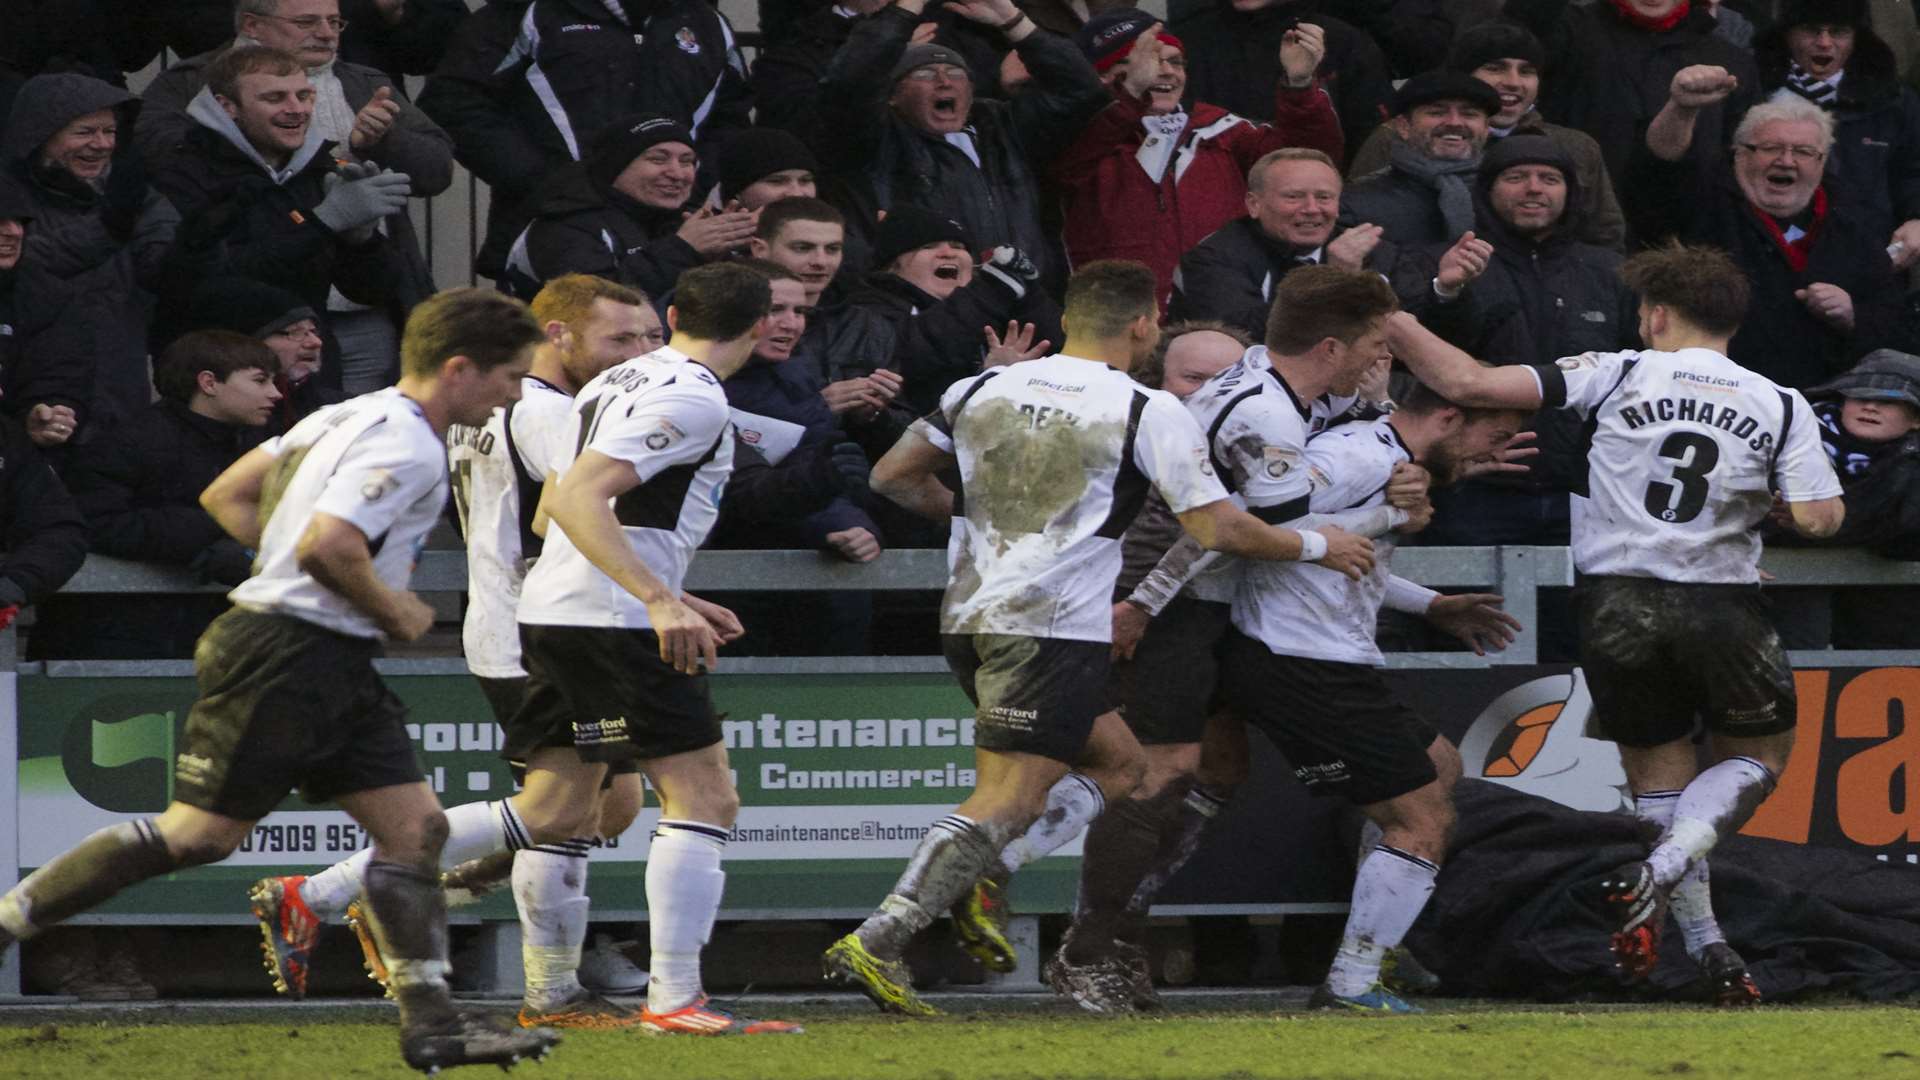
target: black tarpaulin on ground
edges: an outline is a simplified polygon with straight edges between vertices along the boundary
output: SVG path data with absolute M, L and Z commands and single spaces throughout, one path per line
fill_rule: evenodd
M 1468 779 L 1456 789 L 1459 825 L 1434 897 L 1407 943 L 1442 978 L 1448 995 L 1525 997 L 1539 1000 L 1676 998 L 1698 996 L 1698 969 L 1684 951 L 1677 925 L 1669 920 L 1659 965 L 1644 987 L 1624 987 L 1615 975 L 1596 882 L 1611 868 L 1646 855 L 1638 824 L 1630 815 L 1581 812 L 1489 782 Z M 1873 1000 L 1920 993 L 1920 868 L 1841 850 L 1736 836 L 1722 843 L 1710 856 L 1714 907 L 1730 944 L 1744 956 L 1765 998 L 1776 1000 L 1820 992 L 1838 992 Z

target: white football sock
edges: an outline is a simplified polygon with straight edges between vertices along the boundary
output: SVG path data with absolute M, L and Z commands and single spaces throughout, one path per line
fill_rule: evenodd
M 1705 856 L 1719 840 L 1738 831 L 1775 785 L 1772 772 L 1755 759 L 1736 756 L 1716 763 L 1693 778 L 1676 800 L 1672 821 L 1647 859 L 1659 886 L 1671 889 L 1687 871 L 1691 863 Z
M 724 891 L 725 875 L 720 866 L 729 830 L 700 822 L 661 819 L 653 834 L 646 865 L 646 883 L 651 951 L 648 1008 L 655 1012 L 669 1012 L 693 1003 L 702 993 L 700 953 L 709 938 Z
M 563 844 L 545 846 L 516 853 L 512 874 L 513 889 L 523 933 L 523 962 L 526 989 L 525 1004 L 534 1012 L 548 1011 L 564 1004 L 582 989 L 576 977 L 588 928 L 589 901 L 586 896 L 590 840 L 578 839 Z
M 496 802 L 474 802 L 446 809 L 449 833 L 441 854 L 442 869 L 501 851 L 531 846 L 526 829 L 508 800 Z M 309 878 L 299 888 L 301 898 L 321 920 L 341 915 L 363 890 L 365 870 L 373 855 L 371 846 Z
M 1434 890 L 1438 865 L 1391 846 L 1379 845 L 1357 872 L 1349 919 L 1326 984 L 1336 996 L 1353 997 L 1366 993 L 1379 979 L 1380 965 L 1386 951 L 1398 945 L 1420 914 Z
M 1004 875 L 1010 876 L 1023 866 L 1052 852 L 1078 836 L 1104 810 L 1104 797 L 1097 783 L 1083 774 L 1070 772 L 1049 789 L 1046 808 L 1026 832 L 1009 843 L 1000 853 L 1000 865 Z
M 1683 933 L 1685 949 L 1690 956 L 1697 958 L 1705 946 L 1726 940 L 1711 907 L 1709 859 L 1703 855 L 1693 860 L 1686 872 L 1670 891 L 1670 907 Z M 1635 797 L 1635 812 L 1640 819 L 1660 826 L 1663 833 L 1671 825 L 1681 791 L 1643 792 Z

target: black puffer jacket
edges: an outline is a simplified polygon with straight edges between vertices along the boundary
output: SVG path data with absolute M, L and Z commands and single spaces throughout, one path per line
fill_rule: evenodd
M 1854 50 L 1831 111 L 1836 125 L 1835 140 L 1826 173 L 1862 217 L 1868 229 L 1888 238 L 1901 222 L 1920 217 L 1920 95 L 1899 81 L 1892 50 L 1865 24 L 1856 28 Z M 1785 44 L 1785 28 L 1776 28 L 1757 41 L 1755 51 L 1760 67 L 1763 90 L 1769 95 L 1785 86 L 1791 58 Z
M 87 552 L 86 526 L 70 494 L 26 435 L 24 428 L 10 419 L 0 418 L 0 606 L 35 604 L 58 589 L 81 567 Z
M 1643 241 L 1654 243 L 1669 237 L 1724 248 L 1747 274 L 1753 287 L 1746 317 L 1731 343 L 1729 355 L 1739 364 L 1789 388 L 1807 388 L 1847 368 L 1872 349 L 1896 344 L 1900 331 L 1902 291 L 1885 252 L 1887 236 L 1873 229 L 1843 198 L 1833 198 L 1802 271 L 1794 270 L 1736 183 L 1724 152 L 1702 163 L 1661 161 L 1642 146 L 1630 161 L 1621 189 L 1629 224 Z M 1818 281 L 1838 286 L 1850 295 L 1855 315 L 1853 332 L 1844 333 L 1815 318 L 1794 292 Z
M 1247 216 L 1229 223 L 1204 239 L 1181 259 L 1167 313 L 1168 321 L 1199 319 L 1220 320 L 1245 331 L 1256 341 L 1264 341 L 1275 288 L 1282 277 L 1302 264 L 1299 259 L 1311 254 L 1270 238 L 1256 219 Z M 1393 244 L 1383 240 L 1366 259 L 1367 266 L 1385 273 L 1394 266 L 1397 252 Z M 1335 237 L 1345 230 L 1336 228 Z
M 1393 92 L 1388 62 L 1371 37 L 1347 22 L 1318 12 L 1317 5 L 1281 2 L 1252 12 L 1236 11 L 1229 0 L 1221 0 L 1184 18 L 1176 15 L 1169 28 L 1184 43 L 1190 71 L 1186 91 L 1188 104 L 1205 101 L 1247 118 L 1264 118 L 1272 115 L 1275 87 L 1282 73 L 1277 53 L 1284 33 L 1302 19 L 1321 25 L 1325 31 L 1326 51 L 1317 74 L 1336 107 L 1349 155 L 1384 118 Z
M 338 288 L 347 298 L 373 306 L 393 305 L 408 287 L 407 266 L 389 238 L 377 232 L 366 243 L 350 244 L 322 223 L 312 211 L 324 198 L 326 176 L 334 169 L 329 143 L 313 138 L 295 155 L 283 180 L 277 180 L 235 127 L 212 102 L 211 92 L 203 90 L 189 110 L 201 124 L 186 135 L 183 151 L 168 157 L 155 174 L 154 184 L 182 214 L 174 258 L 179 271 L 163 297 L 171 311 L 183 315 L 189 308 L 192 288 L 206 278 L 225 275 L 251 277 L 299 295 L 314 311 L 325 311 L 330 288 Z M 322 324 L 325 353 L 319 378 L 326 385 L 339 386 L 339 346 Z M 176 320 L 162 319 L 166 332 Z
M 22 362 L 8 373 L 4 407 L 16 416 L 40 403 L 68 405 L 79 416 L 78 441 L 141 411 L 149 401 L 148 326 L 179 218 L 173 206 L 150 188 L 132 153 L 120 150 L 105 182 L 97 188 L 60 167 L 40 165 L 40 147 L 69 122 L 88 113 L 113 109 L 120 123 L 120 146 L 131 147 L 131 120 L 137 106 L 126 91 L 81 74 L 51 74 L 30 79 L 18 94 L 0 150 L 0 165 L 29 198 L 34 219 L 17 275 L 17 303 L 23 312 L 61 311 L 58 321 L 40 320 L 41 328 L 21 344 Z
M 1691 157 L 1698 159 L 1722 152 L 1741 116 L 1759 100 L 1758 75 L 1751 54 L 1714 35 L 1716 23 L 1704 3 L 1695 3 L 1680 25 L 1660 34 L 1631 25 L 1605 0 L 1582 7 L 1565 0 L 1508 0 L 1504 13 L 1528 26 L 1548 46 L 1548 77 L 1544 79 L 1538 107 L 1546 119 L 1584 131 L 1598 141 L 1624 202 L 1627 194 L 1621 181 L 1629 155 L 1650 120 L 1666 104 L 1673 75 L 1691 65 L 1717 65 L 1739 78 L 1739 88 L 1718 107 L 1700 112 Z
M 476 257 L 476 270 L 499 281 L 505 290 L 530 302 L 545 282 L 567 273 L 595 274 L 639 288 L 654 297 L 662 297 L 673 288 L 680 273 L 707 260 L 675 233 L 683 221 L 680 211 L 654 208 L 596 184 L 582 164 L 564 166 L 510 219 L 495 213 L 488 240 Z M 525 225 L 514 233 L 505 231 L 520 223 Z
M 849 296 L 850 319 L 863 319 L 863 325 L 847 325 L 842 331 L 877 341 L 891 340 L 891 362 L 885 365 L 901 372 L 904 383 L 897 402 L 915 416 L 923 416 L 938 406 L 941 395 L 952 383 L 980 372 L 985 352 L 984 327 L 1003 327 L 1012 319 L 1037 325 L 1035 340 L 1063 341 L 1059 308 L 1041 289 L 1029 287 L 1021 298 L 996 277 L 976 270 L 970 282 L 940 301 L 894 273 L 878 272 L 869 275 Z
M 1569 179 L 1568 210 L 1554 230 L 1543 238 L 1527 238 L 1513 232 L 1489 207 L 1487 193 L 1494 178 L 1505 168 L 1500 150 L 1492 151 L 1476 190 L 1476 235 L 1492 244 L 1495 253 L 1486 270 L 1451 302 L 1441 302 L 1430 286 L 1449 244 L 1433 244 L 1408 254 L 1398 278 L 1420 286 L 1402 302 L 1438 334 L 1476 358 L 1494 364 L 1540 364 L 1589 351 L 1612 351 L 1637 347 L 1637 300 L 1617 275 L 1622 258 L 1618 253 L 1578 241 L 1580 193 L 1569 160 L 1561 163 Z M 1534 419 L 1541 453 L 1531 460 L 1527 476 L 1515 478 L 1521 486 L 1566 488 L 1578 457 L 1578 418 L 1563 410 L 1547 410 Z
M 750 125 L 746 68 L 727 20 L 706 0 L 666 0 L 646 6 L 627 0 L 625 12 L 646 12 L 636 23 L 616 14 L 601 0 L 495 0 L 465 21 L 419 98 L 420 107 L 455 139 L 458 160 L 491 186 L 496 210 L 508 210 L 531 195 L 552 171 L 578 158 L 594 135 L 616 122 L 646 111 L 671 116 L 693 129 L 703 157 L 709 157 L 726 133 Z
M 918 206 L 960 222 L 981 250 L 1009 244 L 1028 254 L 1050 288 L 1064 284 L 1065 268 L 1055 237 L 1042 226 L 1039 186 L 1042 169 L 1111 98 L 1073 41 L 1037 29 L 1015 47 L 1034 80 L 1011 104 L 975 98 L 967 120 L 981 163 L 978 167 L 957 147 L 898 118 L 887 103 L 893 88 L 887 74 L 906 48 L 918 18 L 894 6 L 856 24 L 821 83 L 820 109 L 836 121 L 816 128 L 816 155 L 857 202 L 849 221 L 850 231 L 878 220 L 879 212 L 895 206 Z

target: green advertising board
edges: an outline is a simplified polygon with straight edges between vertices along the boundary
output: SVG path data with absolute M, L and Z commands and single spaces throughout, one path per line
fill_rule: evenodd
M 964 799 L 973 782 L 972 710 L 951 679 L 943 675 L 715 675 L 713 685 L 743 806 L 727 855 L 726 915 L 775 917 L 864 912 L 884 894 L 929 823 Z M 101 827 L 160 812 L 169 803 L 173 758 L 195 690 L 190 677 L 83 677 L 19 676 L 19 864 L 24 874 Z M 223 863 L 146 882 L 99 909 L 100 914 L 227 919 L 245 916 L 245 885 L 268 874 L 308 872 L 353 854 L 368 840 L 343 812 L 293 796 L 259 824 L 242 847 Z M 400 675 L 387 680 L 410 710 L 409 732 L 430 781 L 445 805 L 503 798 L 515 789 L 497 750 L 501 735 L 474 680 L 462 675 Z M 659 808 L 653 803 L 631 830 L 592 856 L 595 908 L 610 917 L 645 911 L 643 880 L 648 833 Z M 1078 843 L 1022 873 L 1015 898 L 1025 912 L 1062 911 L 1072 904 Z M 499 896 L 477 910 L 484 916 L 511 917 L 509 901 Z

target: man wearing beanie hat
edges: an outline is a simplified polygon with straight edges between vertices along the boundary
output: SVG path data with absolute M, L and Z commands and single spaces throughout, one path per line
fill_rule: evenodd
M 1700 153 L 1705 125 L 1697 122 L 1727 100 L 1734 77 L 1722 68 L 1702 66 L 1683 70 L 1671 81 L 1669 102 L 1650 123 L 1621 181 L 1622 198 L 1636 236 L 1650 245 L 1670 237 L 1726 250 L 1751 280 L 1751 303 L 1731 347 L 1743 366 L 1796 390 L 1820 383 L 1872 349 L 1898 341 L 1903 293 L 1889 258 L 1887 234 L 1869 222 L 1850 182 L 1826 180 L 1824 162 L 1834 150 L 1832 115 L 1800 95 L 1780 94 L 1747 111 L 1720 154 Z
M 901 207 L 881 221 L 874 240 L 875 268 L 848 296 L 850 326 L 841 332 L 841 340 L 858 341 L 878 365 L 898 370 L 904 379 L 896 403 L 909 416 L 925 415 L 950 383 L 979 372 L 984 352 L 982 327 L 1003 327 L 1012 321 L 1036 324 L 1036 339 L 1060 340 L 1058 307 L 1037 283 L 1037 270 L 1019 250 L 1003 246 L 993 250 L 985 262 L 975 264 L 973 235 L 961 221 L 913 207 Z
M 1108 258 L 1142 261 L 1155 271 L 1164 312 L 1180 257 L 1212 232 L 1245 214 L 1246 173 L 1264 154 L 1286 146 L 1310 146 L 1339 161 L 1344 150 L 1337 114 L 1313 75 L 1325 52 L 1323 31 L 1306 23 L 1289 32 L 1281 49 L 1286 78 L 1276 85 L 1271 124 L 1256 123 L 1201 101 L 1189 111 L 1181 105 L 1189 73 L 1180 42 L 1147 13 L 1131 7 L 1095 15 L 1075 37 L 1115 99 L 1090 122 L 1070 149 L 1053 163 L 1051 174 L 1064 202 L 1064 245 L 1075 265 Z
M 878 221 L 878 213 L 913 206 L 934 210 L 963 224 L 981 248 L 1011 246 L 1027 254 L 1048 284 L 1063 281 L 1063 265 L 1041 220 L 1039 173 L 1108 99 L 1090 64 L 1070 40 L 1037 28 L 1010 0 L 956 0 L 945 5 L 949 12 L 1002 33 L 1034 78 L 1014 103 L 975 99 L 974 75 L 960 53 L 943 45 L 911 42 L 928 0 L 898 0 L 855 26 L 821 81 L 817 153 L 861 211 L 850 220 Z
M 677 120 L 657 114 L 641 114 L 614 125 L 589 142 L 584 160 L 556 171 L 512 217 L 494 214 L 487 240 L 476 257 L 476 268 L 514 295 L 530 300 L 547 281 L 572 272 L 604 277 L 657 296 L 671 292 L 680 273 L 742 247 L 753 234 L 753 214 L 735 205 L 702 207 L 688 215 L 683 212 L 694 191 L 698 160 L 691 131 Z
M 1475 357 L 1493 364 L 1539 364 L 1588 352 L 1610 352 L 1638 346 L 1636 300 L 1619 276 L 1620 254 L 1579 241 L 1579 183 L 1573 163 L 1556 142 L 1543 134 L 1506 137 L 1488 149 L 1476 182 L 1477 228 L 1455 245 L 1435 245 L 1407 254 L 1397 275 L 1416 291 L 1402 300 L 1430 329 Z M 1546 411 L 1533 421 L 1541 453 L 1526 462 L 1528 472 L 1477 477 L 1434 492 L 1436 518 L 1426 544 L 1567 544 L 1571 469 L 1580 459 L 1577 418 L 1563 411 Z
M 1759 99 L 1757 73 L 1751 54 L 1716 35 L 1718 24 L 1705 0 L 1599 0 L 1583 6 L 1566 0 L 1508 0 L 1503 13 L 1527 27 L 1547 46 L 1546 68 L 1553 74 L 1538 103 L 1547 120 L 1583 131 L 1594 138 L 1603 151 L 1608 173 L 1620 184 L 1634 141 L 1665 102 L 1667 86 L 1678 71 L 1693 64 L 1725 67 L 1740 83 L 1728 100 L 1700 117 L 1708 154 L 1727 144 L 1732 124 Z
M 717 160 L 718 182 L 709 201 L 721 206 L 737 201 L 741 209 L 755 211 L 777 199 L 796 196 L 813 197 L 817 195 L 815 175 L 819 168 L 812 151 L 794 134 L 772 128 L 755 127 L 735 133 L 723 145 Z
M 265 344 L 278 360 L 276 383 L 282 396 L 275 414 L 252 442 L 282 433 L 317 408 L 347 400 L 347 394 L 340 388 L 327 386 L 314 377 L 322 361 L 322 322 L 314 309 L 298 296 L 272 285 L 243 278 L 225 277 L 207 280 L 195 290 L 189 303 L 185 324 L 187 331 L 222 330 L 242 333 Z
M 1445 62 L 1448 69 L 1473 76 L 1490 85 L 1499 97 L 1499 109 L 1489 120 L 1489 147 L 1512 135 L 1535 134 L 1552 138 L 1572 162 L 1580 193 L 1580 240 L 1619 251 L 1625 242 L 1625 223 L 1600 148 L 1593 138 L 1583 132 L 1546 121 L 1535 106 L 1541 88 L 1545 50 L 1539 39 L 1524 27 L 1505 19 L 1493 19 L 1461 32 Z M 1360 178 L 1390 165 L 1393 128 L 1385 122 L 1376 128 L 1353 157 L 1348 176 Z
M 1390 125 L 1397 139 L 1392 143 L 1390 167 L 1352 182 L 1342 195 L 1341 220 L 1347 224 L 1368 223 L 1381 227 L 1387 240 L 1404 248 L 1454 241 L 1474 226 L 1472 186 L 1488 136 L 1488 121 L 1499 110 L 1499 95 L 1482 80 L 1444 68 L 1409 79 L 1395 94 Z
M 1847 186 L 1855 205 L 1864 211 L 1868 229 L 1886 238 L 1896 268 L 1905 268 L 1920 260 L 1920 95 L 1900 81 L 1893 52 L 1871 26 L 1865 0 L 1794 0 L 1785 5 L 1781 19 L 1755 45 L 1763 92 L 1785 91 L 1808 99 L 1829 112 L 1835 121 L 1835 145 L 1827 164 L 1828 175 Z

